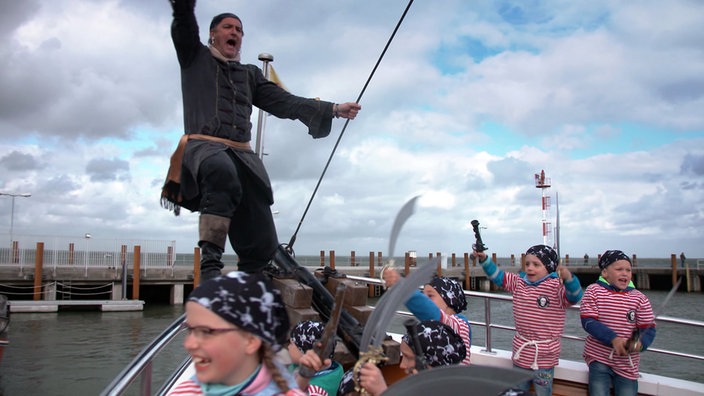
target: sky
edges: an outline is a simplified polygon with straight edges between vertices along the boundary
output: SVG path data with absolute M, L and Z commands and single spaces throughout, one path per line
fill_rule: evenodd
M 609 248 L 643 257 L 666 257 L 683 252 L 690 258 L 704 258 L 704 34 L 704 2 L 697 0 L 658 1 L 414 0 L 371 79 L 370 75 L 409 2 L 368 0 L 228 1 L 198 0 L 195 8 L 203 43 L 212 16 L 232 11 L 242 18 L 244 30 L 242 61 L 262 66 L 260 52 L 274 55 L 273 67 L 291 93 L 336 102 L 359 101 L 363 108 L 355 121 L 334 120 L 330 137 L 313 140 L 299 121 L 264 118 L 264 162 L 272 180 L 275 202 L 272 208 L 280 242 L 289 243 L 295 234 L 294 251 L 301 256 L 334 250 L 338 256 L 382 251 L 385 256 L 415 250 L 420 258 L 434 252 L 463 254 L 470 251 L 474 236 L 470 222 L 478 219 L 484 244 L 500 257 L 523 253 L 530 245 L 555 242 L 558 203 L 560 254 L 595 257 Z M 35 235 L 175 241 L 176 252 L 192 252 L 197 243 L 198 214 L 184 210 L 179 218 L 159 206 L 160 192 L 172 153 L 183 131 L 179 68 L 170 35 L 171 8 L 167 0 L 3 0 L 0 27 L 0 193 L 32 195 L 15 199 L 0 195 L 0 237 Z M 393 221 L 403 205 L 418 195 L 414 213 L 403 225 L 393 252 L 388 252 Z M 544 170 L 551 187 L 536 189 L 535 174 Z M 542 210 L 543 195 L 550 203 L 548 212 Z M 549 222 L 550 234 L 543 236 L 543 222 Z

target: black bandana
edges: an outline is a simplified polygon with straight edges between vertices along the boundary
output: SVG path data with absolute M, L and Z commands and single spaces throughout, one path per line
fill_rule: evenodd
M 544 265 L 549 273 L 555 272 L 558 264 L 559 258 L 556 251 L 552 248 L 546 245 L 536 245 L 531 247 L 526 251 L 526 255 L 530 254 L 536 256 Z
M 291 340 L 296 346 L 300 350 L 305 353 L 306 351 L 314 348 L 316 342 L 322 337 L 325 327 L 325 326 L 322 322 L 307 320 L 297 324 L 291 331 Z M 331 359 L 334 354 L 334 346 L 330 357 Z
M 343 376 L 338 389 L 337 396 L 344 396 L 352 392 L 356 392 L 355 387 L 356 385 L 354 379 L 354 373 L 353 369 L 349 369 L 351 370 L 346 371 Z
M 466 356 L 466 348 L 461 337 L 448 326 L 438 321 L 430 320 L 419 322 L 416 327 L 417 335 L 427 363 L 432 367 L 444 366 L 449 365 L 458 364 L 464 360 Z M 409 334 L 403 334 L 402 341 L 414 349 Z
M 444 277 L 439 277 L 435 276 L 429 283 L 438 293 L 449 307 L 453 309 L 458 314 L 467 308 L 467 303 L 462 286 L 456 281 L 452 279 Z
M 229 322 L 257 336 L 270 344 L 277 351 L 287 340 L 289 325 L 288 315 L 279 290 L 274 288 L 269 278 L 263 275 L 233 271 L 224 276 L 217 277 L 206 281 L 193 290 L 189 296 L 188 301 L 193 301 L 210 310 Z
M 599 260 L 598 264 L 600 269 L 604 269 L 615 262 L 621 260 L 625 260 L 631 263 L 630 259 L 625 253 L 620 250 L 608 250 L 603 254 L 602 254 Z
M 222 13 L 220 14 L 215 16 L 212 20 L 210 25 L 209 30 L 211 30 L 215 29 L 220 22 L 226 18 L 233 18 L 239 20 L 241 25 L 243 23 L 242 22 L 240 18 L 236 15 L 232 13 Z

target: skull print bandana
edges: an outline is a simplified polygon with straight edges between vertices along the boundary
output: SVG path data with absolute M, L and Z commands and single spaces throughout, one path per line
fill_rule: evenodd
M 466 348 L 461 337 L 448 326 L 439 321 L 429 320 L 419 322 L 416 328 L 421 347 L 424 352 L 424 356 L 429 365 L 433 367 L 448 365 L 458 364 L 463 361 L 466 356 Z M 413 349 L 412 342 L 408 334 L 404 334 L 401 340 Z
M 559 259 L 556 251 L 552 248 L 546 245 L 536 245 L 531 247 L 526 251 L 526 255 L 530 254 L 536 256 L 544 264 L 549 274 L 556 271 Z
M 237 271 L 233 271 L 225 275 L 205 281 L 193 290 L 187 300 L 197 303 L 210 310 L 234 325 L 257 336 L 263 340 L 271 344 L 274 350 L 279 350 L 288 338 L 289 321 L 287 312 L 279 291 L 274 288 L 269 278 L 260 274 L 249 274 Z
M 630 259 L 625 253 L 620 250 L 608 250 L 602 254 L 599 260 L 598 264 L 600 269 L 604 269 L 615 262 L 621 260 L 625 260 L 631 263 Z
M 355 392 L 356 385 L 354 379 L 354 373 L 352 369 L 346 371 L 343 376 L 338 389 L 337 396 L 344 396 L 350 393 Z
M 434 277 L 429 283 L 438 293 L 449 307 L 453 309 L 458 314 L 467 308 L 467 303 L 462 286 L 456 281 L 452 279 L 444 277 Z
M 297 324 L 291 331 L 291 341 L 295 344 L 297 348 L 303 352 L 314 348 L 316 342 L 322 337 L 325 327 L 325 326 L 322 322 L 307 320 Z M 330 357 L 334 356 L 334 347 Z

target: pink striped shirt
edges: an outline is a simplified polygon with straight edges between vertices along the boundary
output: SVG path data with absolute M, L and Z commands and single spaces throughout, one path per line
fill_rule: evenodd
M 444 312 L 440 309 L 441 316 L 440 321 L 445 324 L 452 328 L 461 338 L 466 348 L 466 356 L 464 360 L 459 364 L 463 365 L 470 365 L 470 351 L 471 347 L 470 330 L 469 326 L 467 321 L 455 315 L 449 315 Z
M 581 304 L 580 313 L 581 318 L 593 318 L 602 323 L 616 333 L 618 337 L 629 338 L 635 328 L 652 327 L 655 319 L 651 304 L 644 294 L 635 289 L 620 292 L 608 289 L 595 282 L 586 288 Z M 591 335 L 588 335 L 586 341 L 583 355 L 587 364 L 598 361 L 611 367 L 616 374 L 629 379 L 637 380 L 639 376 L 639 367 L 640 353 L 636 352 L 632 353 L 627 356 L 617 356 L 613 351 L 612 346 L 604 344 Z
M 558 364 L 561 347 L 560 338 L 564 330 L 566 310 L 571 304 L 566 297 L 566 290 L 559 278 L 550 277 L 536 285 L 527 284 L 519 275 L 504 271 L 504 289 L 513 294 L 513 313 L 516 331 L 512 344 L 513 356 L 513 361 L 517 366 L 528 369 L 551 368 Z

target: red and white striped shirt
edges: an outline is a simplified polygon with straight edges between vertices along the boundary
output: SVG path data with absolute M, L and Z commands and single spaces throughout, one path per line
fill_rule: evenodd
M 462 339 L 466 349 L 466 356 L 464 360 L 459 364 L 463 365 L 470 365 L 470 351 L 471 347 L 470 330 L 468 322 L 460 317 L 453 315 L 449 315 L 444 312 L 440 309 L 441 317 L 440 321 L 445 324 L 452 328 Z
M 564 330 L 566 310 L 571 304 L 566 297 L 566 290 L 558 277 L 550 277 L 535 285 L 529 284 L 517 274 L 504 272 L 503 286 L 505 290 L 513 294 L 513 313 L 516 330 L 512 345 L 514 365 L 527 369 L 548 368 L 554 367 L 558 364 L 561 347 L 560 338 Z
M 580 317 L 585 318 L 592 318 L 600 322 L 616 333 L 618 337 L 629 338 L 635 328 L 652 327 L 655 319 L 651 304 L 646 296 L 638 290 L 634 289 L 623 291 L 617 291 L 609 289 L 595 282 L 586 288 L 580 308 Z M 639 376 L 639 367 L 640 353 L 636 352 L 632 353 L 627 356 L 619 356 L 612 352 L 612 346 L 604 344 L 591 335 L 587 335 L 583 355 L 587 364 L 598 361 L 611 367 L 617 375 L 633 380 L 637 380 Z

